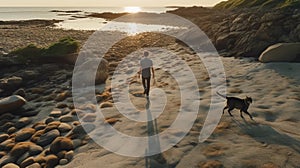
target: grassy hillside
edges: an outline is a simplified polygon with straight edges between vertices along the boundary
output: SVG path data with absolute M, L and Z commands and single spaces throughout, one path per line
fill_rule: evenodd
M 289 7 L 296 8 L 300 8 L 300 0 L 227 0 L 229 1 L 224 1 L 216 5 L 215 8 L 220 9 L 227 9 L 244 8 L 248 8 L 255 7 L 263 9 L 276 8 L 284 8 Z

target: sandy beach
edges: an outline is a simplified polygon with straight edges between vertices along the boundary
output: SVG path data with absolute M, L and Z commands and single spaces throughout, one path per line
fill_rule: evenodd
M 169 167 L 184 168 L 221 168 L 225 167 L 248 168 L 256 167 L 263 168 L 297 168 L 300 164 L 300 135 L 298 128 L 300 121 L 299 111 L 300 105 L 300 92 L 299 63 L 261 63 L 255 58 L 220 57 L 214 53 L 197 53 L 172 37 L 163 34 L 150 32 L 127 36 L 121 32 L 104 32 L 101 40 L 108 43 L 114 37 L 125 37 L 111 47 L 104 57 L 107 61 L 107 78 L 104 83 L 96 85 L 93 97 L 96 101 L 95 105 L 89 97 L 80 96 L 80 101 L 84 102 L 81 107 L 74 106 L 74 100 L 72 80 L 74 65 L 57 63 L 20 65 L 1 62 L 6 67 L 1 67 L 0 79 L 16 78 L 21 79 L 20 83 L 16 82 L 11 85 L 12 90 L 1 90 L 0 95 L 1 99 L 12 95 L 20 95 L 26 99 L 26 104 L 19 109 L 0 114 L 0 167 L 12 163 L 24 167 L 92 168 L 97 167 L 119 168 L 123 167 L 134 168 L 165 168 Z M 54 24 L 50 21 L 32 21 L 27 23 L 19 22 L 15 23 L 5 22 L 0 24 L 0 43 L 1 59 L 13 50 L 32 44 L 41 47 L 48 46 L 62 38 L 69 36 L 78 41 L 81 49 L 85 48 L 84 44 L 95 31 L 63 30 L 48 26 Z M 211 79 L 216 76 L 210 76 L 204 61 L 200 59 L 199 54 L 205 58 L 218 58 L 222 63 L 226 77 L 225 83 L 228 96 L 244 98 L 249 95 L 253 100 L 248 112 L 254 117 L 253 121 L 244 113 L 244 120 L 237 109 L 232 111 L 233 118 L 225 111 L 210 137 L 203 142 L 199 142 L 199 136 L 211 105 L 216 113 L 221 114 L 226 100 L 218 97 L 216 102 L 212 102 L 212 95 L 215 90 L 211 87 Z M 154 142 L 161 145 L 162 153 L 151 156 L 139 157 L 122 156 L 116 153 L 135 153 L 139 148 L 128 149 L 132 142 L 119 142 L 115 143 L 115 154 L 96 143 L 100 141 L 111 141 L 115 135 L 104 128 L 110 126 L 124 134 L 137 137 L 145 137 L 161 133 L 162 137 Z M 139 59 L 143 52 L 143 47 L 150 51 L 150 58 L 154 61 L 155 77 L 151 83 L 150 99 L 145 98 L 141 81 L 136 75 L 139 68 Z M 186 135 L 180 139 L 185 132 L 184 128 L 179 127 L 168 129 L 181 114 L 180 108 L 196 113 L 194 121 L 186 119 L 184 124 L 191 126 Z M 185 104 L 187 100 L 192 104 L 198 105 L 195 111 Z M 172 144 L 172 148 L 164 150 L 164 143 Z M 153 22 L 151 19 L 138 22 L 140 23 Z M 98 107 L 104 116 L 99 117 Z M 150 117 L 154 120 L 148 121 L 146 117 Z M 190 78 L 195 75 L 195 82 Z M 98 49 L 106 48 L 100 45 Z M 128 99 L 132 104 L 126 104 Z

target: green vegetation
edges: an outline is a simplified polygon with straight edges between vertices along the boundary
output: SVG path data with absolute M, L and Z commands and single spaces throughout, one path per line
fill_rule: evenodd
M 21 48 L 11 52 L 10 55 L 17 55 L 17 61 L 22 62 L 27 62 L 27 60 L 31 60 L 35 58 L 36 56 L 40 56 L 43 52 L 44 49 L 36 47 L 34 44 L 31 44 L 23 48 Z
M 77 52 L 79 47 L 79 43 L 73 39 L 69 37 L 65 38 L 60 40 L 60 41 L 49 46 L 48 48 L 44 49 L 44 53 L 41 55 L 46 56 L 62 56 L 73 53 Z
M 221 9 L 231 9 L 246 8 L 250 8 L 254 7 L 262 9 L 269 9 L 273 8 L 278 9 L 290 7 L 293 8 L 300 8 L 300 1 L 298 0 L 227 0 L 229 1 L 224 1 L 216 5 L 214 8 Z
M 39 62 L 45 60 L 53 59 L 57 58 L 61 58 L 69 54 L 75 53 L 77 52 L 79 47 L 79 43 L 73 39 L 69 37 L 62 39 L 46 48 L 40 48 L 32 44 L 29 45 L 23 48 L 21 48 L 11 52 L 10 55 L 12 55 L 17 56 L 17 60 L 21 63 L 25 63 L 29 61 L 34 62 Z

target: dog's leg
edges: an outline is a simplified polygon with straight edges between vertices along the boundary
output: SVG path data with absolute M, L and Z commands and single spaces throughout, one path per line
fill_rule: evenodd
M 248 114 L 251 119 L 252 121 L 253 119 L 253 118 L 251 114 L 246 110 L 243 111 L 247 114 Z
M 225 106 L 223 110 L 223 115 L 224 113 L 224 111 L 229 108 L 227 107 L 229 106 Z
M 242 112 L 244 111 L 240 110 L 240 114 L 241 118 L 244 118 L 242 114 Z
M 228 109 L 228 113 L 229 113 L 232 118 L 233 116 L 231 113 L 231 112 L 233 109 L 234 108 L 230 108 Z

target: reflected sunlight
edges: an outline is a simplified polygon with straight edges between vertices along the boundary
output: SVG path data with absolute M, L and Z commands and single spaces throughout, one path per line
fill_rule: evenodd
M 137 13 L 141 11 L 141 7 L 136 7 L 130 6 L 132 7 L 124 7 L 124 12 L 133 13 Z

